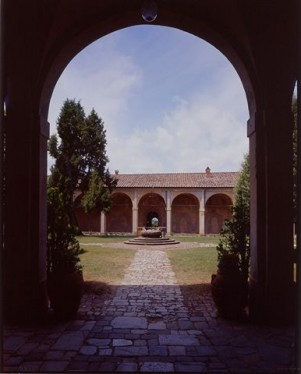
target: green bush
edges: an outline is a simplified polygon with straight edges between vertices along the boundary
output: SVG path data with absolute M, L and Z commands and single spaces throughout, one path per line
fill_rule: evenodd
M 232 210 L 233 214 L 231 219 L 225 221 L 224 225 L 221 231 L 221 238 L 217 247 L 218 257 L 218 268 L 220 269 L 224 267 L 225 257 L 232 255 L 232 268 L 236 268 L 241 274 L 244 279 L 248 280 L 249 273 L 250 251 L 250 199 L 249 176 L 249 160 L 248 155 L 246 155 L 242 164 L 242 170 L 236 188 L 234 205 Z
M 64 202 L 63 195 L 57 187 L 48 187 L 47 192 L 48 223 L 47 248 L 47 268 L 48 274 L 52 273 L 59 274 L 72 272 L 76 270 L 81 270 L 80 258 L 79 256 L 82 252 L 79 243 L 75 237 L 76 231 L 74 227 L 69 224 L 69 220 L 66 212 L 66 208 Z

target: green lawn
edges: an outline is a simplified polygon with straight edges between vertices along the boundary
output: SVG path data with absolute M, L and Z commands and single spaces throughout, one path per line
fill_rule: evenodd
M 108 236 L 104 235 L 103 236 L 99 235 L 90 235 L 88 236 L 79 236 L 76 238 L 80 241 L 78 242 L 87 243 L 111 243 L 122 242 L 128 239 L 134 237 L 132 236 L 124 236 L 112 235 Z M 220 238 L 219 236 L 211 236 L 183 235 L 172 235 L 171 237 L 181 242 L 191 242 L 210 243 L 217 244 Z
M 216 250 L 213 246 L 212 248 L 205 248 L 181 249 L 168 249 L 167 253 L 179 284 L 184 285 L 189 285 L 203 283 L 210 283 L 211 279 L 211 274 L 216 273 L 217 259 L 217 254 Z
M 109 248 L 102 246 L 85 245 L 81 247 L 85 250 L 80 256 L 81 262 L 83 266 L 83 273 L 85 284 L 85 292 L 89 293 L 93 293 L 106 298 L 112 297 L 114 286 L 119 285 L 124 276 L 126 270 L 134 257 L 135 251 L 134 249 L 121 249 Z M 82 239 L 81 237 L 80 242 L 87 242 L 94 243 L 97 242 L 90 237 L 91 241 Z
M 218 244 L 218 242 L 220 238 L 220 236 L 202 236 L 188 235 L 184 236 L 180 235 L 173 235 L 172 238 L 181 242 L 190 242 L 209 243 Z
M 88 236 L 77 236 L 77 240 L 81 243 L 110 243 L 123 242 L 130 238 L 134 236 L 108 236 L 90 235 Z
M 135 249 L 119 249 L 85 245 L 83 247 L 84 253 L 80 255 L 82 266 L 83 264 L 83 271 L 84 279 L 88 281 L 97 281 L 107 283 L 113 285 L 119 284 L 123 277 L 126 270 L 133 258 L 135 253 Z
M 178 249 L 173 249 L 166 250 L 171 263 L 186 303 L 187 305 L 194 304 L 194 300 L 207 295 L 211 293 L 211 275 L 216 273 L 217 269 L 217 253 L 215 247 L 209 248 Z
M 85 251 L 80 256 L 83 267 L 83 273 L 86 285 L 90 291 L 99 292 L 107 292 L 110 287 L 120 284 L 123 277 L 135 254 L 136 249 L 132 247 L 128 248 L 110 248 L 105 244 L 114 243 L 119 243 L 125 241 L 127 237 L 99 236 L 81 236 L 77 238 L 80 243 L 85 243 L 82 247 Z M 211 278 L 211 274 L 216 273 L 217 259 L 217 253 L 215 247 L 201 247 L 197 248 L 184 249 L 170 248 L 166 250 L 177 279 L 179 285 L 184 286 L 189 289 L 195 288 L 195 292 L 199 292 L 200 287 L 208 288 Z M 182 242 L 189 242 L 212 243 L 217 244 L 218 237 L 181 236 L 177 236 L 176 239 Z M 96 243 L 100 245 L 91 245 Z

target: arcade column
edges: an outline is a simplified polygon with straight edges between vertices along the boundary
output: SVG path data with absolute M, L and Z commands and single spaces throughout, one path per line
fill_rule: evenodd
M 171 195 L 170 191 L 166 191 L 166 235 L 170 236 L 171 234 Z
M 138 235 L 138 209 L 137 207 L 133 207 L 132 210 L 132 232 L 134 235 Z
M 200 206 L 199 211 L 199 235 L 205 235 L 205 194 L 203 189 L 201 192 L 201 196 L 199 196 L 199 202 Z
M 102 210 L 101 212 L 100 227 L 100 231 L 102 235 L 106 234 L 106 215 Z
M 47 144 L 49 124 L 46 120 L 30 113 L 25 101 L 11 94 L 7 112 L 5 171 L 5 194 L 4 225 L 5 229 L 4 238 L 3 265 L 3 297 L 4 319 L 19 322 L 36 321 L 47 315 L 46 271 L 47 201 L 46 191 L 47 181 Z M 15 110 L 11 110 L 12 105 Z
M 257 112 L 249 121 L 251 188 L 251 263 L 250 286 L 250 315 L 253 320 L 274 323 L 280 323 L 292 320 L 293 312 L 292 298 L 293 282 L 293 239 L 292 230 L 293 226 L 292 215 L 292 131 L 291 97 L 284 100 L 284 89 L 281 97 L 270 92 L 270 102 L 266 102 L 265 108 Z

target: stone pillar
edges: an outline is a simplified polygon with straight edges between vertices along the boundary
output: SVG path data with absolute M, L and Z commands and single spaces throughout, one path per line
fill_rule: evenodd
M 199 235 L 205 235 L 205 197 L 204 190 L 201 191 L 201 195 L 199 198 L 199 202 L 200 206 L 199 211 Z
M 102 218 L 102 213 L 100 210 L 99 217 L 99 232 L 101 233 Z
M 249 309 L 252 320 L 260 322 L 264 320 L 263 309 L 264 311 L 265 285 L 265 269 L 266 265 L 265 250 L 265 184 L 264 173 L 265 175 L 264 163 L 259 161 L 264 159 L 264 127 L 263 120 L 264 118 L 263 113 L 256 112 L 248 121 L 249 152 L 250 172 L 250 189 L 251 193 L 250 206 L 250 250 L 251 254 L 250 263 L 250 273 L 249 277 L 250 289 Z
M 138 235 L 138 209 L 133 207 L 132 210 L 132 232 L 134 235 Z
M 296 258 L 296 262 L 297 270 L 296 268 L 297 280 L 296 278 L 297 306 L 296 311 L 297 313 L 296 328 L 295 337 L 296 335 L 295 344 L 296 345 L 295 352 L 295 367 L 300 369 L 301 365 L 301 235 L 301 197 L 300 186 L 297 193 L 298 194 L 297 203 L 297 221 L 296 225 L 297 239 Z M 301 24 L 299 21 L 298 32 L 299 37 L 298 50 L 298 59 L 297 82 L 297 150 L 297 159 L 301 161 L 301 45 L 300 41 L 301 29 Z M 298 162 L 297 169 L 297 185 L 301 186 L 301 162 Z M 298 14 L 301 14 L 301 3 L 299 0 Z
M 49 131 L 50 125 L 45 118 L 40 118 L 36 119 L 40 122 L 40 136 L 39 153 L 40 157 L 39 184 L 39 220 L 40 224 L 39 233 L 39 277 L 42 282 L 46 282 L 47 274 L 46 270 L 47 252 L 47 144 L 49 136 Z
M 288 321 L 292 316 L 293 255 L 292 214 L 292 132 L 291 97 L 284 99 L 284 90 L 280 90 L 281 98 L 271 90 L 269 99 L 266 103 L 264 110 L 258 111 L 249 122 L 251 186 L 251 263 L 250 286 L 250 315 L 253 320 L 278 323 Z
M 137 195 L 135 190 L 135 195 L 133 199 L 132 200 L 132 234 L 134 235 L 138 235 L 138 208 Z
M 266 318 L 277 323 L 291 320 L 293 308 L 292 301 L 293 269 L 293 173 L 292 161 L 293 159 L 292 142 L 292 137 L 293 119 L 291 109 L 291 95 L 286 102 L 285 97 L 286 94 L 284 89 L 282 100 L 274 94 L 267 106 L 265 114 L 267 134 L 266 139 L 266 216 L 267 220 L 266 231 L 266 239 L 267 251 L 266 256 L 267 262 L 266 271 L 266 290 L 267 294 L 265 299 L 267 312 Z
M 170 191 L 166 191 L 166 235 L 171 235 L 172 231 L 171 233 L 171 193 Z
M 0 181 L 0 215 L 0 242 L 2 243 L 4 242 L 3 231 L 4 226 L 3 225 L 3 209 L 4 197 L 2 192 L 4 187 L 3 183 L 3 179 L 4 161 L 3 148 L 4 150 L 4 129 L 6 128 L 5 123 L 6 119 L 6 115 L 4 106 L 5 102 L 5 87 L 6 83 L 5 83 L 3 78 L 5 75 L 3 60 L 4 52 L 4 22 L 1 22 L 0 29 L 0 69 L 1 73 L 0 84 L 0 102 L 2 103 L 0 106 L 0 151 L 1 149 L 0 156 L 0 172 L 1 176 Z M 3 19 L 4 15 L 3 7 L 0 1 L 0 19 L 4 20 Z M 1 286 L 0 288 L 0 299 L 3 300 Z M 0 320 L 4 319 L 3 318 L 1 308 L 0 311 Z
M 101 212 L 101 221 L 100 230 L 101 234 L 104 234 L 102 235 L 106 234 L 106 216 L 104 212 L 102 210 Z
M 27 102 L 22 96 L 14 95 L 14 92 L 20 92 L 16 89 L 10 96 L 10 101 L 7 110 L 5 174 L 6 189 L 5 194 L 4 221 L 5 225 L 3 259 L 3 297 L 4 319 L 19 322 L 37 321 L 46 316 L 48 305 L 46 286 L 46 254 L 47 220 L 46 188 L 47 182 L 47 143 L 49 128 L 48 122 L 39 116 L 30 114 Z

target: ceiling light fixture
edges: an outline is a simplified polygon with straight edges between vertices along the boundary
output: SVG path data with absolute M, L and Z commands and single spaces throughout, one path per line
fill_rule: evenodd
M 143 20 L 149 23 L 153 22 L 157 17 L 157 5 L 155 1 L 151 0 L 143 0 L 141 8 L 141 13 Z

